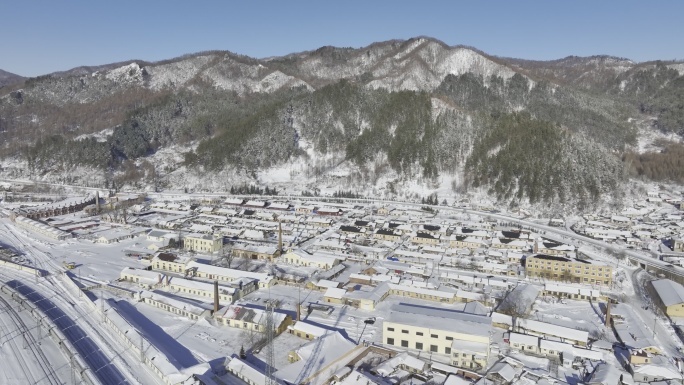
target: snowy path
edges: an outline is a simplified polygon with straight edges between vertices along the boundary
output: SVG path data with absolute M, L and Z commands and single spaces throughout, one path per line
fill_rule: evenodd
M 657 314 L 650 310 L 645 309 L 646 305 L 653 307 L 654 305 L 645 290 L 646 280 L 646 272 L 641 269 L 636 269 L 632 274 L 632 280 L 635 292 L 634 296 L 631 297 L 629 302 L 632 306 L 633 310 L 647 329 L 654 331 L 654 338 L 659 344 L 659 346 L 663 347 L 669 357 L 677 357 L 681 354 L 680 351 L 684 350 L 684 345 L 670 325 L 668 320 L 664 321 Z
M 334 312 L 328 317 L 324 316 L 319 312 L 313 312 L 303 319 L 308 322 L 335 329 L 342 330 L 352 340 L 361 344 L 364 340 L 371 342 L 381 342 L 381 330 L 378 330 L 380 320 L 373 325 L 364 323 L 364 320 L 371 316 L 348 306 L 340 307 L 336 307 Z

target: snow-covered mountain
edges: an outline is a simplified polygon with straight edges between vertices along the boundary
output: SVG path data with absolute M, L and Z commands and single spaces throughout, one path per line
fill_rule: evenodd
M 531 200 L 566 202 L 592 201 L 608 194 L 631 176 L 678 179 L 680 174 L 654 173 L 653 157 L 638 155 L 646 148 L 678 154 L 673 148 L 684 132 L 684 112 L 681 108 L 684 63 L 674 62 L 638 63 L 608 56 L 572 57 L 546 62 L 490 56 L 471 47 L 452 47 L 432 38 L 418 38 L 375 43 L 359 49 L 330 47 L 266 59 L 256 59 L 224 51 L 203 52 L 155 63 L 138 60 L 71 70 L 13 82 L 0 89 L 0 131 L 5 141 L 2 150 L 6 175 L 54 180 L 68 178 L 78 184 L 85 180 L 64 170 L 87 169 L 88 182 L 118 187 L 127 184 L 147 185 L 164 175 L 165 184 L 194 188 L 217 188 L 239 183 L 276 183 L 312 191 L 323 187 L 344 190 L 349 186 L 375 194 L 421 196 L 430 191 L 464 192 L 477 188 L 508 204 Z M 548 136 L 539 142 L 536 132 L 521 126 L 536 126 Z M 645 147 L 643 138 L 667 138 L 671 143 L 657 140 Z M 627 157 L 642 157 L 626 165 L 621 162 Z M 524 143 L 534 143 L 541 148 L 524 148 Z M 580 178 L 585 187 L 573 187 Z M 475 177 L 475 168 L 486 177 Z

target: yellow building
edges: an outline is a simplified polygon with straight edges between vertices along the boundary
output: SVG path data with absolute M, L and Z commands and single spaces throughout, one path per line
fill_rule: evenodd
M 649 352 L 644 349 L 631 349 L 629 352 L 629 363 L 632 365 L 640 365 L 647 364 L 651 362 L 653 358 L 653 354 Z
M 383 343 L 411 351 L 421 351 L 449 357 L 449 362 L 455 366 L 481 372 L 486 369 L 489 353 L 490 337 L 492 330 L 492 321 L 490 317 L 451 311 L 445 309 L 405 304 L 397 304 L 392 307 L 390 314 L 383 324 Z
M 124 281 L 132 282 L 136 283 L 144 288 L 149 289 L 154 287 L 163 283 L 164 275 L 158 272 L 156 272 L 145 270 L 127 267 L 121 271 L 119 280 Z
M 237 244 L 232 249 L 232 253 L 233 257 L 250 259 L 257 260 L 267 260 L 273 262 L 273 260 L 279 256 L 280 254 L 277 247 L 271 246 L 258 245 L 242 244 Z
M 458 235 L 452 235 L 450 239 L 450 246 L 453 248 L 466 248 L 470 249 L 487 248 L 488 244 L 484 239 L 474 237 Z
M 673 251 L 678 252 L 684 252 L 684 239 L 676 238 L 674 239 L 673 240 Z
M 545 283 L 542 295 L 547 296 L 577 300 L 597 301 L 606 299 L 601 295 L 600 291 L 595 289 L 578 286 L 580 287 L 563 284 L 551 283 Z
M 261 309 L 251 308 L 235 305 L 230 305 L 218 311 L 214 316 L 218 322 L 230 327 L 237 328 L 260 333 L 266 332 L 266 311 Z M 286 314 L 274 311 L 273 314 L 273 322 L 275 335 L 278 335 L 287 329 L 292 322 L 292 318 Z
M 610 286 L 612 282 L 612 267 L 600 264 L 595 264 L 585 260 L 573 259 L 566 257 L 537 254 L 526 259 L 525 266 L 526 273 L 528 277 L 537 277 L 552 280 L 577 283 Z
M 388 207 L 381 207 L 377 209 L 377 214 L 380 215 L 389 215 L 393 210 L 394 212 L 394 208 Z
M 290 251 L 283 255 L 282 259 L 285 263 L 300 266 L 304 266 L 315 267 L 327 270 L 337 265 L 341 262 L 337 257 L 320 254 L 309 254 L 308 252 L 301 250 L 294 251 Z
M 300 214 L 309 214 L 313 213 L 316 208 L 315 206 L 309 205 L 301 205 L 295 207 L 295 213 Z
M 379 229 L 373 234 L 373 238 L 378 239 L 379 239 L 386 241 L 397 242 L 401 241 L 401 232 L 395 231 L 391 229 L 387 229 L 381 228 L 383 229 Z
M 178 293 L 191 295 L 208 298 L 210 301 L 214 301 L 214 286 L 213 284 L 196 280 L 190 280 L 178 277 L 170 277 L 167 284 L 170 289 Z M 237 290 L 234 288 L 219 285 L 218 295 L 219 293 L 219 303 L 224 304 L 231 304 L 235 298 Z
M 263 289 L 270 287 L 276 283 L 276 279 L 272 275 L 264 273 L 252 272 L 222 267 L 191 261 L 185 266 L 189 276 L 190 276 L 212 281 L 227 282 L 231 287 L 237 285 L 243 295 L 249 294 L 250 292 L 259 288 Z
M 185 273 L 187 263 L 193 258 L 181 257 L 171 253 L 158 253 L 152 260 L 152 266 L 154 270 L 160 270 L 179 273 Z
M 491 247 L 496 249 L 517 250 L 530 250 L 529 245 L 527 241 L 518 239 L 494 238 L 491 243 Z
M 657 304 L 665 314 L 671 317 L 684 317 L 684 287 L 680 284 L 668 279 L 657 280 L 651 281 L 651 287 L 656 293 L 654 297 Z
M 185 249 L 191 251 L 210 253 L 217 252 L 222 248 L 223 244 L 223 237 L 206 234 L 191 234 L 183 237 L 183 244 Z
M 411 235 L 411 242 L 415 243 L 436 245 L 441 242 L 441 237 L 440 235 L 422 231 L 419 231 Z
M 523 258 L 523 254 L 516 253 L 512 252 L 508 252 L 507 257 L 507 263 L 510 265 L 517 265 L 517 266 L 521 265 L 521 261 Z
M 568 245 L 548 240 L 538 239 L 535 244 L 535 253 L 556 256 L 567 255 L 567 254 L 575 251 L 575 247 L 571 245 Z
M 201 318 L 208 318 L 211 314 L 211 310 L 183 301 L 178 300 L 161 294 L 144 291 L 139 294 L 139 299 L 143 302 L 147 304 L 177 315 L 189 318 L 189 319 L 197 321 Z

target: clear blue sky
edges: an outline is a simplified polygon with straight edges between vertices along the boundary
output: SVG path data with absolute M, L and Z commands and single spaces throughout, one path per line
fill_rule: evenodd
M 155 61 L 205 50 L 226 50 L 259 58 L 315 49 L 325 45 L 359 47 L 378 41 L 409 38 L 422 35 L 436 38 L 450 45 L 471 45 L 492 55 L 542 60 L 562 58 L 569 55 L 586 56 L 604 54 L 628 58 L 636 61 L 684 59 L 684 1 L 616 1 L 535 1 L 517 0 L 495 1 L 377 1 L 371 0 L 261 1 L 89 0 L 5 0 L 0 3 L 2 34 L 0 41 L 0 69 L 26 76 L 34 76 L 84 65 L 99 65 L 131 59 Z

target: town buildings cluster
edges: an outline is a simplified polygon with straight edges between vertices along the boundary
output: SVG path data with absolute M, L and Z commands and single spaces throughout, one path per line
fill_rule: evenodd
M 681 381 L 680 356 L 663 347 L 641 320 L 646 310 L 671 326 L 678 345 L 684 318 L 684 289 L 679 282 L 662 278 L 646 282 L 655 309 L 649 310 L 623 302 L 624 269 L 639 267 L 628 260 L 538 227 L 526 226 L 491 215 L 450 208 L 441 213 L 411 205 L 328 201 L 257 200 L 253 198 L 181 195 L 175 199 L 146 199 L 135 195 L 82 207 L 89 215 L 32 219 L 17 211 L 14 220 L 17 226 L 55 240 L 77 239 L 109 245 L 132 239 L 137 241 L 123 249 L 121 254 L 142 261 L 144 268 L 124 267 L 116 284 L 136 292 L 135 301 L 193 321 L 206 319 L 220 328 L 236 329 L 253 336 L 246 350 L 259 359 L 267 359 L 260 353 L 267 338 L 297 338 L 291 350 L 275 352 L 288 362 L 272 372 L 275 382 L 304 384 L 428 382 L 449 384 L 475 382 L 481 384 L 575 383 L 628 384 L 661 381 Z M 650 194 L 642 205 L 608 216 L 587 216 L 570 224 L 556 217 L 543 225 L 572 229 L 578 234 L 633 250 L 648 249 L 656 258 L 678 264 L 684 259 L 681 197 Z M 250 384 L 267 383 L 267 372 L 237 352 L 224 363 L 228 374 Z M 320 322 L 329 318 L 341 319 L 355 313 L 356 331 Z M 575 320 L 562 314 L 566 305 L 578 310 Z M 286 300 L 285 293 L 297 292 L 297 299 Z M 368 327 L 378 334 L 363 334 Z

